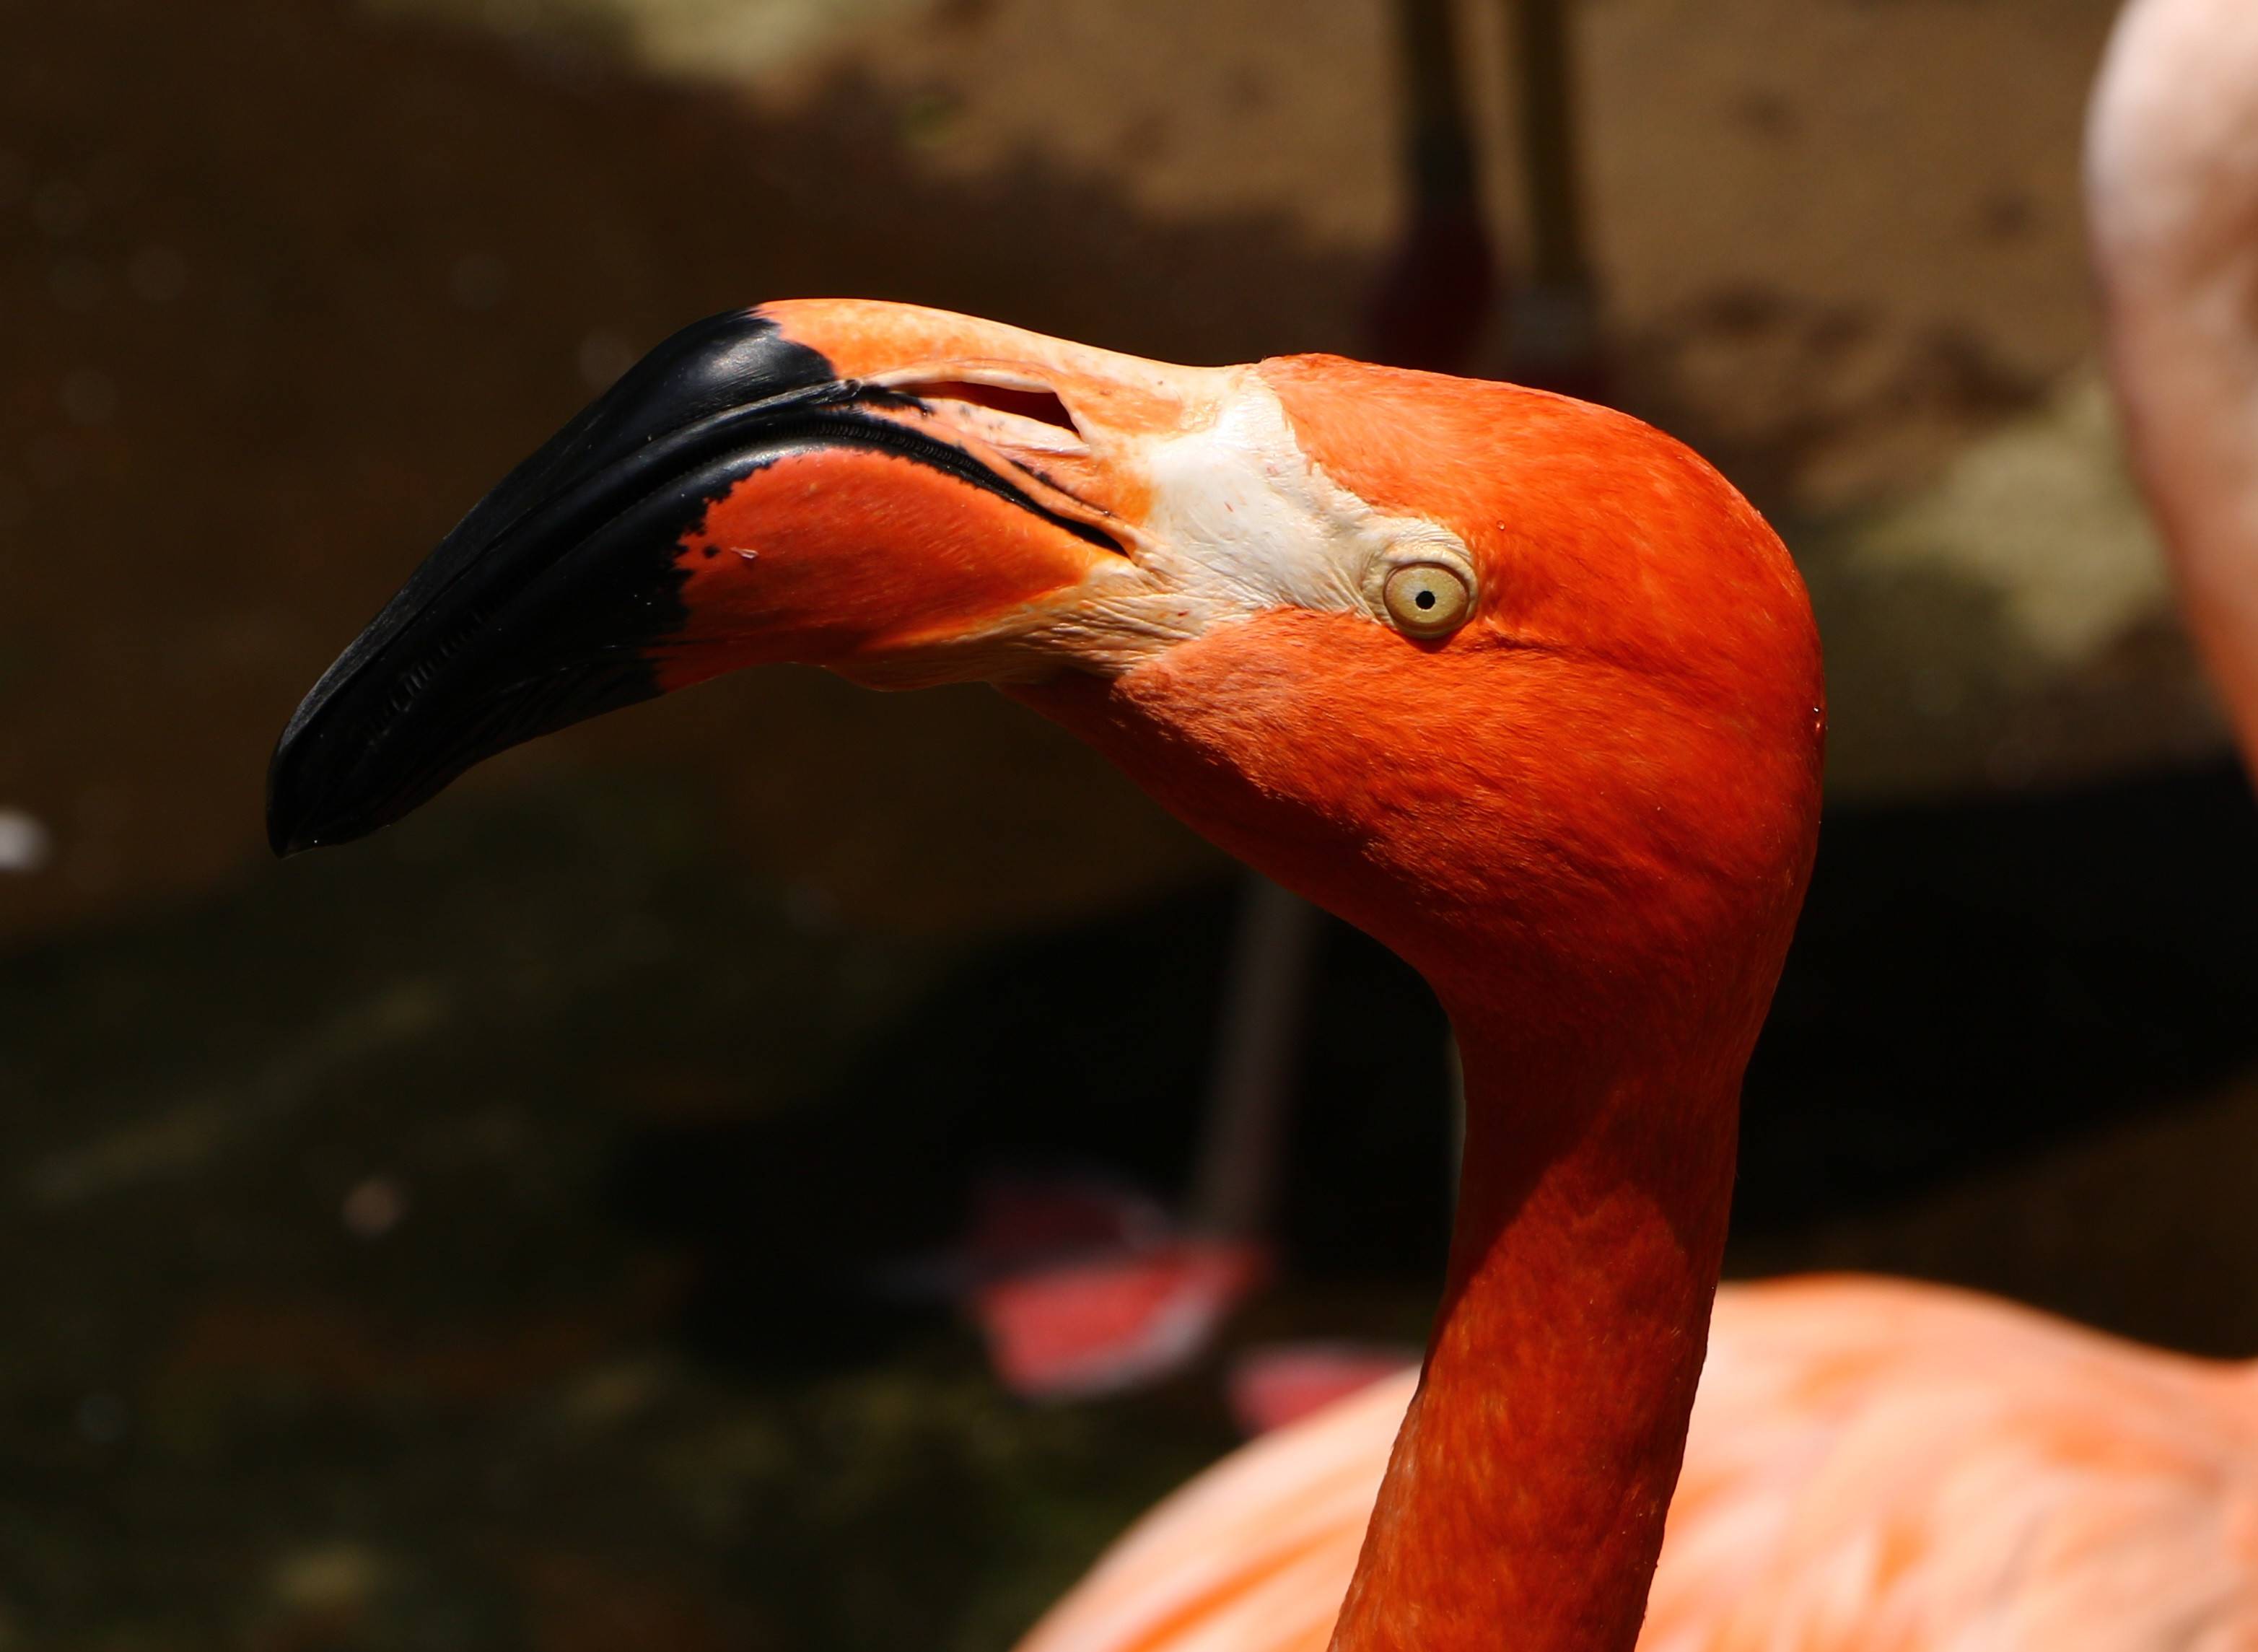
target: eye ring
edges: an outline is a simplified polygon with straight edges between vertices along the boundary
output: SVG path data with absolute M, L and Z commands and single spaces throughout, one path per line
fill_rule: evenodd
M 1388 576 L 1381 595 L 1390 618 L 1404 633 L 1426 641 L 1448 636 L 1461 626 L 1472 610 L 1473 595 L 1465 578 L 1456 569 L 1437 563 L 1417 563 L 1399 566 Z

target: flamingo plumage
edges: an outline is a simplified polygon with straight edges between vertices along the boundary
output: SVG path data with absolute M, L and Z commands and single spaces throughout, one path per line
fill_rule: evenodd
M 2161 527 L 2188 623 L 2237 731 L 2247 762 L 2258 769 L 2258 11 L 2236 0 L 2132 0 L 2120 15 L 2089 116 L 2087 208 L 2105 320 L 2109 364 L 2134 466 Z
M 2114 1652 L 2258 1647 L 2258 1368 L 2181 1358 L 2120 1342 L 2017 1307 L 1937 1287 L 1844 1278 L 1721 1289 L 1685 1463 L 1639 1646 L 1651 1652 L 1926 1652 L 1946 1648 Z M 2089 121 L 2088 203 L 2114 379 L 2137 468 L 2163 527 L 2189 620 L 2254 767 L 2258 751 L 2258 11 L 2243 0 L 2133 0 L 2119 18 Z M 1328 1644 L 1362 1530 L 1360 1496 L 1374 1492 L 1415 1378 L 1385 1380 L 1231 1457 L 1148 1515 L 1021 1646 L 1026 1652 L 1316 1652 Z
M 1634 1644 L 1677 1475 L 1723 1247 L 1742 1075 L 1785 956 L 1814 851 L 1824 714 L 1816 635 L 1800 581 L 1779 540 L 1722 477 L 1678 443 L 1627 417 L 1541 392 L 1309 356 L 1232 368 L 1175 368 L 910 306 L 839 301 L 774 304 L 692 327 L 655 352 L 476 507 L 306 698 L 279 744 L 270 777 L 269 834 L 285 851 L 351 838 L 408 813 L 482 757 L 568 723 L 749 665 L 797 660 L 881 687 L 986 680 L 1079 735 L 1220 846 L 1377 936 L 1423 972 L 1452 1016 L 1465 1057 L 1467 1136 L 1445 1302 L 1333 1634 L 1339 1648 L 1623 1652 Z
M 1719 1292 L 1685 1461 L 1638 1644 L 1641 1652 L 1929 1652 L 1937 1648 L 2066 1652 L 2225 1652 L 2258 1645 L 2258 1370 L 2160 1354 L 1992 1298 L 1898 1280 L 1819 1277 L 1726 1286 Z M 1389 1451 L 1417 1378 L 1407 1371 L 1248 1445 L 1154 1508 L 1019 1646 L 1021 1652 L 1324 1652 Z
M 784 305 L 672 346 L 499 488 L 314 691 L 277 750 L 272 821 L 278 847 L 339 839 L 398 816 L 479 758 L 551 727 L 742 665 L 798 659 L 883 687 L 985 678 L 1083 736 L 1216 842 L 1381 937 L 1429 976 L 1462 1035 L 1469 1079 L 1467 1171 L 1444 1310 L 1421 1374 L 1368 1391 L 1227 1461 L 1153 1515 L 1034 1631 L 1029 1652 L 1362 1652 L 1388 1648 L 2226 1648 L 2258 1645 L 2258 1442 L 2249 1371 L 2144 1351 L 2004 1305 L 1921 1285 L 1819 1279 L 1723 1292 L 1698 1412 L 1694 1399 L 1722 1245 L 1737 1086 L 1809 870 L 1822 714 L 1807 607 L 1778 541 L 1713 473 L 1637 423 L 1531 393 L 1308 358 L 1235 370 L 1169 369 L 899 306 Z M 1424 592 L 1464 622 L 1429 636 L 1411 603 Z

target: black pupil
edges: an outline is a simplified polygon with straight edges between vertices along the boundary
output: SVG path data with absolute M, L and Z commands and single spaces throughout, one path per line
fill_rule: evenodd
M 1415 598 L 1415 605 L 1423 610 L 1431 609 L 1436 603 L 1436 595 L 1431 590 L 1423 590 L 1418 591 Z

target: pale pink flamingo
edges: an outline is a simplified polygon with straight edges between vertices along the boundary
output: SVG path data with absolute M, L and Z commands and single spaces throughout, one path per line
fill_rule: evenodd
M 2130 449 L 2180 586 L 2183 610 L 2251 763 L 2258 766 L 2258 8 L 2238 0 L 2132 0 L 2120 16 L 2090 115 L 2086 195 L 2112 375 Z

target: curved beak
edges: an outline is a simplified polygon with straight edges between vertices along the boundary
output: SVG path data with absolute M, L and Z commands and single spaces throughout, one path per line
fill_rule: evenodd
M 1129 455 L 1141 434 L 1180 426 L 1196 370 L 1170 369 L 934 310 L 822 300 L 735 312 L 697 324 L 666 341 L 508 477 L 465 516 L 309 692 L 282 734 L 269 767 L 268 830 L 278 854 L 349 840 L 402 817 L 478 761 L 536 736 L 745 665 L 787 661 L 820 665 L 878 686 L 1038 678 L 1057 668 L 1072 614 L 1133 570 L 1141 502 Z

